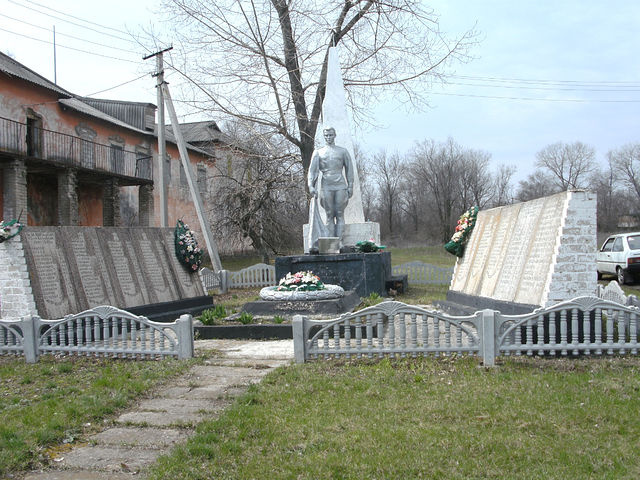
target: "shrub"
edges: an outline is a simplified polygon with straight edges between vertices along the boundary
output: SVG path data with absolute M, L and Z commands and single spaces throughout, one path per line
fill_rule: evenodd
M 278 324 L 282 324 L 285 320 L 282 316 L 276 315 L 273 319 L 273 323 Z
M 242 312 L 238 319 L 238 320 L 241 324 L 245 325 L 249 324 L 253 322 L 253 315 L 249 313 L 245 312 Z
M 225 307 L 221 305 L 217 305 L 213 308 L 204 310 L 200 315 L 199 320 L 205 325 L 212 325 L 221 324 L 220 320 L 226 317 L 227 315 Z

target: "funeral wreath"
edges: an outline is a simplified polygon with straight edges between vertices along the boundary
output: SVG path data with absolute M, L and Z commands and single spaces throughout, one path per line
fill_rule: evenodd
M 478 206 L 470 207 L 459 219 L 453 235 L 450 241 L 446 243 L 444 247 L 448 252 L 462 258 L 464 252 L 465 246 L 475 225 L 476 219 L 478 212 Z
M 197 271 L 202 262 L 202 251 L 198 245 L 194 234 L 182 220 L 178 220 L 176 226 L 174 234 L 175 246 L 175 252 L 178 259 L 191 271 Z

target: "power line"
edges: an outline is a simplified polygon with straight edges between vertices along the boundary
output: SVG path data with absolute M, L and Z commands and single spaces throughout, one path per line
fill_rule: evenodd
M 25 9 L 30 10 L 55 19 L 92 31 L 96 33 L 118 39 L 129 43 L 136 44 L 133 40 L 115 35 L 106 32 L 102 32 L 96 29 L 89 27 L 55 15 L 50 14 L 34 8 L 26 6 L 16 2 L 15 0 L 7 0 L 10 2 Z
M 66 48 L 67 49 L 72 50 L 91 55 L 98 56 L 104 58 L 112 59 L 126 62 L 138 64 L 143 64 L 142 62 L 110 56 L 76 48 L 59 44 L 56 41 L 56 47 Z M 52 45 L 53 42 L 29 36 L 29 35 L 19 33 L 8 30 L 0 27 L 0 30 L 15 35 L 30 39 L 36 41 Z
M 149 74 L 147 73 L 133 79 L 129 80 L 114 86 L 100 91 L 85 95 L 85 97 L 89 97 L 115 89 L 130 83 L 132 83 L 145 77 Z
M 640 87 L 640 83 L 637 81 L 596 81 L 574 80 L 559 80 L 537 79 L 514 78 L 485 76 L 458 75 L 453 74 L 449 75 L 444 75 L 444 77 L 457 79 L 481 81 L 505 83 L 519 83 L 532 84 L 555 85 L 573 84 L 575 86 L 579 85 L 588 86 L 601 86 L 605 87 L 610 86 Z
M 499 96 L 452 93 L 440 92 L 430 92 L 430 94 L 436 95 L 451 96 L 476 98 L 499 99 L 525 101 L 556 102 L 581 103 L 640 103 L 640 100 L 607 100 L 587 99 L 589 100 L 581 99 L 561 99 L 521 97 Z
M 108 26 L 101 24 L 79 17 L 54 9 L 45 5 L 40 4 L 31 0 L 22 0 L 29 3 L 63 15 L 87 23 L 106 29 L 110 30 L 127 35 L 130 33 L 125 31 L 124 31 Z M 27 6 L 23 8 L 28 8 Z
M 66 37 L 70 38 L 84 42 L 96 45 L 106 48 L 117 50 L 129 53 L 131 52 L 131 49 L 125 49 L 113 46 L 107 45 L 67 34 L 56 32 L 57 35 Z M 32 27 L 47 31 L 49 32 L 51 30 L 47 27 L 45 27 L 28 22 L 27 21 L 11 17 L 7 15 L 0 13 L 0 16 L 7 18 L 14 21 L 28 25 Z
M 559 86 L 533 86 L 532 84 L 520 85 L 497 85 L 473 83 L 455 82 L 447 82 L 447 85 L 468 86 L 488 88 L 514 89 L 531 90 L 560 91 L 578 91 L 601 92 L 640 92 L 640 85 L 636 88 L 626 87 L 628 86 L 622 86 L 619 88 L 601 88 L 581 87 Z

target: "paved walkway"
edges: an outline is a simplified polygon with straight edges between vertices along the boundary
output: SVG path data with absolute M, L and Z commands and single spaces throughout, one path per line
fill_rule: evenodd
M 154 463 L 159 456 L 167 452 L 175 445 L 185 441 L 193 433 L 195 425 L 203 420 L 214 418 L 252 383 L 257 383 L 272 369 L 293 361 L 293 340 L 264 341 L 213 340 L 196 341 L 196 350 L 214 350 L 220 353 L 203 364 L 195 366 L 172 384 L 161 389 L 123 413 L 103 431 L 88 438 L 85 443 L 75 444 L 72 449 L 54 458 L 50 469 L 29 473 L 24 480 L 115 480 L 137 478 L 144 478 L 144 469 Z

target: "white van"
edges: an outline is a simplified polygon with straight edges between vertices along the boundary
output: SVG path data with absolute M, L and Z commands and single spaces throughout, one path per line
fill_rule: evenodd
M 597 264 L 598 280 L 604 274 L 612 274 L 617 276 L 617 280 L 619 284 L 629 283 L 633 280 L 640 280 L 640 232 L 633 232 L 631 233 L 618 234 L 608 237 L 597 254 Z

